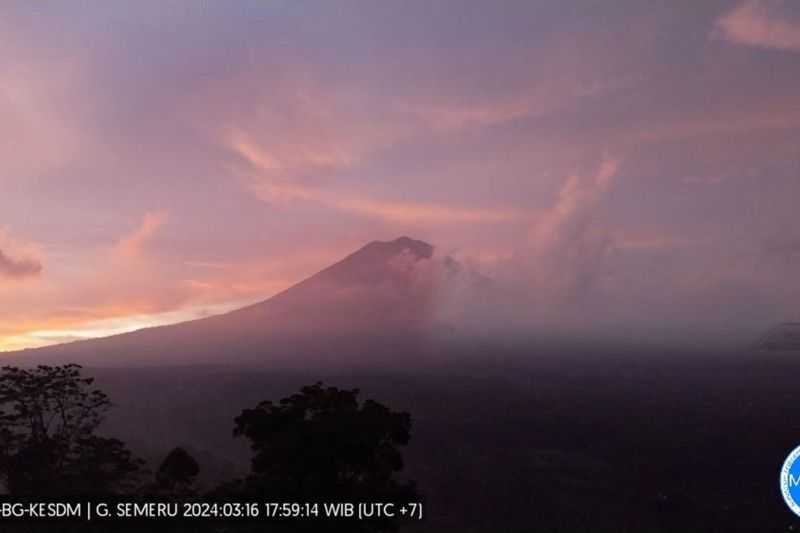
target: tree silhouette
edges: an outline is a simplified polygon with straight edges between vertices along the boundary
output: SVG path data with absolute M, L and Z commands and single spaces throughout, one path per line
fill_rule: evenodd
M 30 370 L 7 366 L 0 371 L 0 473 L 9 492 L 14 495 L 70 495 L 117 492 L 126 489 L 142 465 L 120 440 L 95 435 L 95 431 L 102 420 L 103 415 L 111 406 L 110 400 L 102 391 L 92 388 L 93 378 L 82 378 L 80 365 L 69 364 L 62 366 L 39 366 Z
M 249 494 L 265 498 L 269 501 L 348 501 L 352 502 L 401 501 L 407 502 L 419 500 L 414 484 L 397 480 L 395 475 L 403 469 L 403 459 L 399 447 L 408 443 L 410 438 L 411 418 L 408 413 L 394 411 L 371 399 L 359 404 L 357 390 L 343 390 L 318 383 L 276 403 L 265 401 L 253 409 L 246 409 L 235 420 L 234 435 L 249 438 L 254 453 L 251 475 L 243 482 L 243 490 Z M 324 530 L 361 531 L 393 531 L 398 527 L 395 521 L 383 521 L 351 523 L 338 521 L 335 525 L 327 524 Z M 313 524 L 308 530 L 322 531 L 320 524 Z M 303 529 L 296 520 L 290 529 Z
M 176 447 L 165 457 L 156 473 L 156 484 L 160 490 L 176 493 L 189 493 L 191 486 L 199 472 L 199 466 L 197 462 L 184 448 Z

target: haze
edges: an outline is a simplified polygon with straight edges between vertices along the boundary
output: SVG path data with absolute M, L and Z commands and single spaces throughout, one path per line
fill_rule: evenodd
M 772 1 L 640 2 L 421 2 L 274 2 L 201 3 L 189 2 L 3 3 L 0 7 L 0 158 L 0 350 L 11 350 L 105 335 L 223 312 L 270 297 L 371 241 L 408 235 L 436 245 L 437 257 L 452 256 L 526 301 L 512 309 L 522 323 L 607 335 L 633 330 L 659 338 L 701 333 L 712 337 L 746 339 L 777 322 L 800 320 L 800 215 L 800 10 L 796 3 Z M 443 311 L 462 310 L 469 302 L 449 292 L 440 301 Z M 477 309 L 471 318 L 497 317 L 491 309 Z

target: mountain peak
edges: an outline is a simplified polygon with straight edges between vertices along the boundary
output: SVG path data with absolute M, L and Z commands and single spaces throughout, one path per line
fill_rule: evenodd
M 423 241 L 413 239 L 407 236 L 402 236 L 392 241 L 372 241 L 361 249 L 361 251 L 371 251 L 380 252 L 389 255 L 395 255 L 406 252 L 412 254 L 418 259 L 428 259 L 432 257 L 434 249 L 433 246 Z
M 434 247 L 427 243 L 404 236 L 392 241 L 373 241 L 321 273 L 327 279 L 335 278 L 339 281 L 350 283 L 375 282 L 398 273 L 390 266 L 392 262 L 404 256 L 414 262 L 426 259 L 430 259 L 433 255 Z

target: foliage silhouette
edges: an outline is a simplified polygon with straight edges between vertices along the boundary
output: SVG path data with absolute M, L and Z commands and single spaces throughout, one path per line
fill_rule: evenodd
M 93 379 L 82 377 L 80 365 L 69 364 L 62 366 L 39 366 L 30 370 L 7 366 L 0 373 L 0 473 L 9 493 L 15 496 L 69 496 L 123 492 L 131 487 L 144 463 L 132 454 L 120 440 L 98 436 L 94 433 L 112 402 L 102 391 L 92 388 Z
M 187 495 L 191 493 L 191 487 L 200 470 L 198 463 L 184 448 L 176 447 L 163 460 L 156 473 L 156 483 L 159 490 L 179 494 L 183 494 Z
M 235 420 L 234 435 L 248 438 L 254 453 L 249 476 L 201 497 L 192 487 L 200 469 L 196 460 L 183 448 L 173 448 L 155 472 L 155 483 L 140 484 L 144 462 L 134 457 L 122 441 L 97 435 L 96 431 L 112 404 L 106 394 L 94 387 L 92 378 L 82 376 L 79 364 L 22 369 L 8 366 L 0 370 L 0 477 L 12 497 L 59 498 L 119 496 L 139 501 L 154 497 L 161 501 L 186 502 L 218 501 L 230 496 L 239 501 L 285 502 L 419 502 L 415 483 L 397 479 L 404 466 L 400 448 L 410 441 L 411 418 L 408 413 L 397 412 L 372 400 L 358 402 L 358 390 L 342 390 L 317 383 L 277 403 L 266 401 L 251 409 L 245 409 Z M 396 518 L 369 520 L 332 520 L 296 519 L 280 522 L 170 521 L 151 524 L 161 531 L 276 531 L 363 532 L 396 531 L 399 526 Z M 43 527 L 67 531 L 135 531 L 138 523 L 125 521 L 105 523 L 14 524 L 8 531 L 35 531 Z
M 410 441 L 411 417 L 407 412 L 396 412 L 377 402 L 370 400 L 358 403 L 359 390 L 343 390 L 317 384 L 301 388 L 300 392 L 278 402 L 264 401 L 253 409 L 245 409 L 235 420 L 234 435 L 249 438 L 254 455 L 251 464 L 251 474 L 237 487 L 240 492 L 269 501 L 310 502 L 316 501 L 379 502 L 410 502 L 419 500 L 415 484 L 398 480 L 396 476 L 403 468 L 403 459 L 399 448 Z M 322 524 L 313 521 L 295 520 L 286 527 L 291 530 L 336 531 L 395 531 L 399 525 L 396 520 L 359 521 L 335 520 Z

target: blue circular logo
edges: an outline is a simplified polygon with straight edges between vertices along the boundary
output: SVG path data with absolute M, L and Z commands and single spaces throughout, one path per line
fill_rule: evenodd
M 796 515 L 800 516 L 800 445 L 789 454 L 786 459 L 781 470 L 780 479 L 780 486 L 781 492 L 785 501 L 788 506 Z

